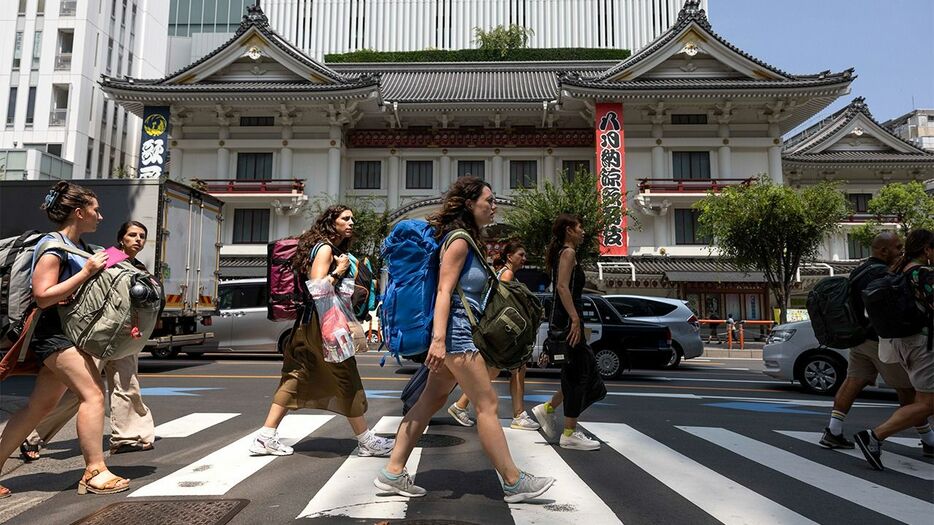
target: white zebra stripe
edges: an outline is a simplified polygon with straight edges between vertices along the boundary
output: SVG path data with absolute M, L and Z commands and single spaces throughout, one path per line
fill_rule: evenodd
M 155 427 L 155 435 L 159 438 L 170 438 L 187 437 L 218 424 L 240 415 L 239 413 L 192 413 L 185 416 L 161 424 Z
M 890 452 L 889 450 L 883 449 L 882 460 L 886 470 L 891 470 L 929 481 L 934 480 L 934 465 L 921 461 L 913 459 Z M 803 441 L 816 444 L 821 439 L 821 433 L 816 432 L 783 431 L 775 430 L 780 434 Z M 835 449 L 834 451 L 864 460 L 862 452 L 858 449 Z

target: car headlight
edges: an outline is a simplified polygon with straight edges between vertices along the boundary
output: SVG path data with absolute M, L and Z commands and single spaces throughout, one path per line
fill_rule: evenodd
M 767 339 L 767 344 L 771 344 L 776 343 L 785 342 L 791 339 L 796 332 L 796 329 L 787 329 L 785 330 L 775 330 L 771 331 Z

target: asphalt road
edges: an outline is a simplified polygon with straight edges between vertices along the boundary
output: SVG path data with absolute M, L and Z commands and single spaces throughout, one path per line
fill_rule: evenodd
M 567 451 L 549 443 L 537 432 L 506 430 L 511 449 L 519 467 L 558 478 L 555 487 L 534 504 L 504 504 L 497 476 L 483 454 L 474 428 L 459 427 L 444 411 L 435 416 L 410 468 L 429 496 L 414 500 L 380 497 L 370 481 L 385 459 L 354 457 L 355 442 L 344 418 L 319 411 L 296 411 L 283 422 L 281 434 L 297 442 L 295 456 L 279 458 L 249 458 L 245 443 L 262 423 L 279 377 L 279 360 L 272 356 L 212 356 L 200 359 L 140 360 L 144 396 L 156 419 L 158 440 L 154 451 L 113 456 L 107 462 L 116 473 L 133 478 L 131 491 L 111 496 L 77 496 L 74 490 L 83 468 L 72 424 L 65 428 L 37 462 L 24 465 L 15 457 L 7 461 L 1 481 L 16 493 L 0 503 L 0 520 L 15 524 L 72 523 L 108 505 L 156 501 L 239 499 L 249 501 L 229 523 L 290 523 L 299 516 L 314 523 L 443 522 L 488 524 L 529 523 L 572 523 L 580 525 L 671 523 L 934 523 L 934 462 L 923 457 L 914 431 L 901 434 L 899 443 L 888 443 L 884 458 L 888 471 L 873 472 L 862 458 L 819 448 L 815 443 L 829 416 L 831 399 L 802 393 L 796 387 L 764 376 L 758 360 L 702 359 L 687 361 L 676 371 L 631 370 L 621 380 L 608 382 L 608 397 L 582 415 L 581 427 L 605 443 L 598 452 Z M 379 356 L 368 354 L 357 358 L 369 398 L 368 422 L 382 432 L 393 432 L 400 416 L 399 393 L 415 367 L 378 364 Z M 876 390 L 866 392 L 845 422 L 849 434 L 879 422 L 897 406 L 894 393 Z M 527 381 L 527 408 L 545 400 L 559 384 L 558 371 L 531 371 Z M 4 409 L 20 404 L 31 389 L 30 378 L 13 378 L 0 385 Z M 496 382 L 503 417 L 509 412 L 508 379 L 504 373 Z

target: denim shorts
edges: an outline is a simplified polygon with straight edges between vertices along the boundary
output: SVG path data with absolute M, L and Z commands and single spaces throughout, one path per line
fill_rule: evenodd
M 458 303 L 452 304 L 448 321 L 446 340 L 446 353 L 451 354 L 469 352 L 477 352 L 478 350 L 473 340 L 473 330 L 462 304 Z
M 61 322 L 57 311 L 54 307 L 42 312 L 38 320 L 30 343 L 30 347 L 38 359 L 42 362 L 47 358 L 55 353 L 76 346 L 73 342 L 65 336 L 61 326 Z

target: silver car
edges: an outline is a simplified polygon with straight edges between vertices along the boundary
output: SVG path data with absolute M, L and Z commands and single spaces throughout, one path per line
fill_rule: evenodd
M 690 359 L 701 356 L 704 351 L 704 345 L 700 335 L 700 325 L 696 316 L 685 301 L 678 299 L 647 296 L 623 295 L 605 295 L 604 298 L 626 319 L 656 323 L 666 326 L 671 330 L 672 340 L 672 351 L 668 360 L 662 364 L 662 368 L 671 369 L 677 368 L 682 359 Z
M 846 377 L 848 349 L 839 349 L 823 346 L 817 340 L 809 320 L 777 325 L 771 330 L 762 354 L 764 373 L 775 378 L 799 382 L 804 389 L 811 393 L 824 394 L 834 394 Z
M 218 299 L 220 315 L 213 318 L 211 329 L 215 335 L 215 340 L 205 345 L 184 347 L 184 351 L 189 354 L 215 352 L 277 352 L 281 353 L 291 334 L 292 323 L 270 321 L 267 317 L 267 283 L 264 278 L 233 280 L 219 283 Z

